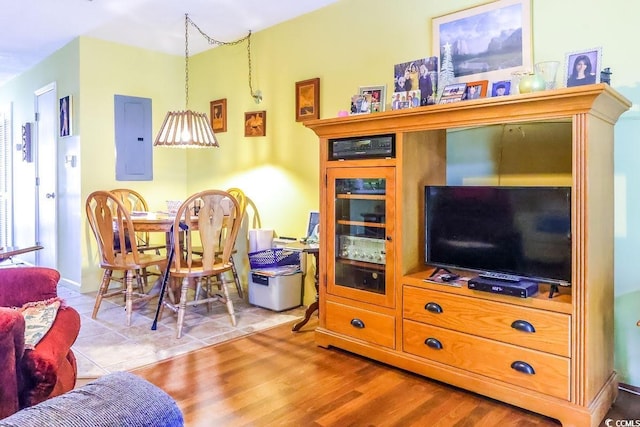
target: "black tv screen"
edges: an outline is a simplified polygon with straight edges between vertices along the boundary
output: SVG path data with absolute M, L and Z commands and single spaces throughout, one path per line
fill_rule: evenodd
M 425 186 L 425 263 L 437 267 L 510 274 L 546 282 L 568 285 L 571 281 L 571 187 L 455 186 Z

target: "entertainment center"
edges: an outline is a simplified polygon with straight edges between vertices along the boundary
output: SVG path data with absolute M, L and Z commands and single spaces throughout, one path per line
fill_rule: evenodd
M 597 426 L 617 396 L 617 378 L 613 366 L 613 147 L 614 124 L 631 103 L 606 84 L 585 86 L 371 114 L 308 121 L 304 123 L 318 135 L 320 142 L 320 198 L 319 325 L 316 331 L 316 344 L 325 347 L 334 346 L 560 420 L 564 426 Z M 451 250 L 438 249 L 445 259 L 428 265 L 426 236 L 437 231 L 436 225 L 427 225 L 426 189 L 437 186 L 563 188 L 570 201 L 569 206 L 522 213 L 513 218 L 522 225 L 514 228 L 518 239 L 507 240 L 518 256 L 512 264 L 498 265 L 500 254 L 488 259 L 500 273 L 522 274 L 537 284 L 523 297 L 470 289 L 467 283 L 485 267 L 473 262 L 499 245 L 481 233 L 464 239 L 443 238 Z M 433 274 L 442 267 L 445 274 Z

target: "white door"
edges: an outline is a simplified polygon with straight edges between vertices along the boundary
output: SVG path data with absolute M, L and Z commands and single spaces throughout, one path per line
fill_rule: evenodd
M 35 92 L 36 131 L 35 148 L 36 190 L 35 213 L 36 222 L 35 227 L 35 236 L 37 244 L 41 245 L 45 248 L 36 252 L 36 265 L 48 267 L 57 268 L 57 151 L 58 107 L 56 85 L 52 83 Z

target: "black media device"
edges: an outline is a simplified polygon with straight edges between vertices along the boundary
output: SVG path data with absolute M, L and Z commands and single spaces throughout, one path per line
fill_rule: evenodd
M 395 158 L 395 134 L 390 135 L 381 135 L 360 137 L 333 139 L 329 140 L 329 160 L 367 159 L 374 158 Z
M 496 279 L 478 276 L 468 280 L 468 288 L 470 289 L 524 298 L 530 297 L 538 292 L 538 284 L 535 282 L 525 280 L 515 281 Z
M 571 187 L 509 186 L 426 186 L 424 202 L 425 226 L 425 264 L 442 269 L 452 268 L 480 272 L 500 273 L 517 276 L 524 281 L 549 283 L 553 285 L 569 286 L 571 281 Z M 533 288 L 525 286 L 521 292 L 522 285 L 512 292 L 529 294 Z M 484 288 L 493 286 L 485 278 L 480 281 Z M 505 279 L 493 278 L 499 282 L 496 286 L 504 285 Z

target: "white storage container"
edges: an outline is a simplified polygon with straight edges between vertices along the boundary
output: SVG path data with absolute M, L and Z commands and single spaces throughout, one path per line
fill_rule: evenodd
M 249 303 L 261 307 L 276 311 L 281 311 L 300 306 L 302 303 L 302 272 L 291 274 L 270 276 L 254 272 L 250 272 L 249 283 Z

